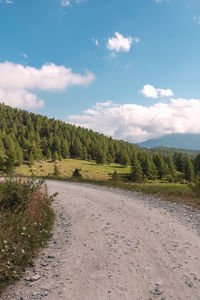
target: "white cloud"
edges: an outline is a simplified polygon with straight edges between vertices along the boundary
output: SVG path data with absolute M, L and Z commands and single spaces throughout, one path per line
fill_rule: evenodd
M 139 91 L 146 97 L 149 98 L 157 99 L 159 97 L 170 97 L 174 95 L 173 91 L 169 89 L 158 89 L 149 84 L 147 85 L 145 85 L 142 90 Z
M 123 139 L 132 142 L 141 142 L 148 139 L 161 137 L 166 134 L 177 133 L 200 133 L 200 125 L 199 121 L 200 109 L 200 99 L 181 99 L 170 99 L 169 103 L 158 103 L 149 107 L 135 104 L 115 104 L 111 102 L 98 103 L 93 107 L 84 112 L 82 115 L 72 115 L 68 117 L 68 121 L 71 123 L 100 132 L 117 139 Z
M 67 7 L 71 6 L 73 2 L 77 4 L 82 3 L 80 2 L 84 2 L 87 0 L 61 0 L 61 6 L 66 7 Z
M 20 55 L 26 59 L 28 58 L 28 55 L 26 53 L 20 52 Z
M 73 73 L 71 69 L 63 66 L 58 66 L 52 63 L 43 65 L 40 69 L 34 67 L 26 66 L 20 64 L 16 64 L 11 62 L 0 63 L 0 74 L 4 74 L 0 78 L 0 101 L 10 105 L 27 108 L 40 107 L 44 104 L 43 100 L 38 99 L 37 95 L 37 91 L 61 91 L 71 86 L 78 85 L 88 85 L 95 79 L 95 75 L 89 71 L 84 75 Z
M 12 4 L 14 2 L 11 0 L 0 0 L 0 3 Z
M 162 3 L 164 1 L 162 0 L 155 0 L 156 3 Z
M 92 38 L 92 42 L 97 46 L 101 45 L 100 44 L 98 39 Z
M 117 32 L 115 32 L 115 37 L 109 38 L 107 42 L 107 47 L 110 51 L 121 52 L 129 52 L 131 48 L 132 43 L 138 43 L 140 41 L 137 37 L 133 37 L 135 38 L 128 36 L 129 37 L 125 37 L 121 34 Z

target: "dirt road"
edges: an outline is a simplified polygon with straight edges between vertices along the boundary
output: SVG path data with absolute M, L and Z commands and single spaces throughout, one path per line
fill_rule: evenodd
M 57 221 L 55 225 L 53 238 L 49 243 L 48 247 L 42 251 L 35 263 L 34 269 L 29 269 L 22 280 L 8 290 L 2 299 L 42 299 L 55 300 L 59 299 L 74 300 L 137 300 L 163 299 L 200 300 L 200 212 L 183 206 L 169 203 L 149 197 L 130 192 L 126 192 L 102 187 L 72 183 L 48 181 L 49 193 L 60 192 L 53 204 L 57 214 Z

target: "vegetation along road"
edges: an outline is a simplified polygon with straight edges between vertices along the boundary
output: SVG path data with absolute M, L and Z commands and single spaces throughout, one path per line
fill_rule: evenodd
M 23 279 L 7 290 L 1 299 L 44 299 L 53 300 L 57 299 L 84 300 L 120 300 L 181 299 L 200 300 L 200 211 L 178 204 L 164 201 L 132 192 L 86 184 L 72 183 L 53 181 L 48 181 L 49 193 L 60 192 L 53 203 L 57 216 L 53 236 L 46 249 L 43 249 L 36 261 L 34 267 L 27 270 Z

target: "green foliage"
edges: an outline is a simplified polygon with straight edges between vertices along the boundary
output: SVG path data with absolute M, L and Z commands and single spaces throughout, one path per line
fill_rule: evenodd
M 81 172 L 80 174 L 81 169 L 77 169 L 77 168 L 73 171 L 72 178 L 81 179 L 82 177 Z
M 195 184 L 191 185 L 191 187 L 193 191 L 197 196 L 198 197 L 200 198 L 200 180 L 197 180 Z
M 132 167 L 130 177 L 133 183 L 134 182 L 143 182 L 144 175 L 142 169 L 141 165 L 138 159 L 136 154 L 135 153 L 132 163 Z
M 115 170 L 112 175 L 112 178 L 113 182 L 117 183 L 118 182 L 120 178 L 116 170 Z
M 53 176 L 58 177 L 60 174 L 60 172 L 56 163 L 54 166 L 54 169 Z
M 4 210 L 6 209 L 10 210 L 25 209 L 32 194 L 41 189 L 41 187 L 44 183 L 43 180 L 36 181 L 32 179 L 28 179 L 23 181 L 21 180 L 14 179 L 11 177 L 7 179 L 6 178 L 4 183 L 0 186 L 1 187 L 0 192 L 0 210 Z
M 187 158 L 185 161 L 184 170 L 185 168 L 185 179 L 192 182 L 192 180 L 193 182 L 195 178 L 194 167 L 192 163 L 190 158 Z
M 136 154 L 139 161 L 133 164 L 131 176 L 133 180 L 146 181 L 159 179 L 165 181 L 178 180 L 180 172 L 184 174 L 186 180 L 192 181 L 194 177 L 191 164 L 188 165 L 186 153 L 185 151 L 178 152 L 167 149 L 159 149 L 143 150 L 137 146 L 126 142 L 112 139 L 90 130 L 68 124 L 59 120 L 51 119 L 22 110 L 15 109 L 0 103 L 0 172 L 5 173 L 12 174 L 15 168 L 20 165 L 25 161 L 29 161 L 32 166 L 36 161 L 47 160 L 52 160 L 56 162 L 60 161 L 64 158 L 82 159 L 84 160 L 95 161 L 100 164 L 111 163 L 119 163 L 125 167 L 130 166 Z M 196 177 L 200 177 L 200 153 L 194 160 L 195 173 Z
M 32 179 L 27 179 L 26 181 L 10 179 L 0 184 L 0 265 L 0 295 L 5 287 L 10 283 L 17 279 L 19 279 L 28 264 L 30 264 L 38 248 L 44 245 L 51 235 L 50 232 L 53 224 L 54 214 L 51 208 L 51 202 L 54 196 L 48 198 L 46 187 L 42 181 L 35 181 Z

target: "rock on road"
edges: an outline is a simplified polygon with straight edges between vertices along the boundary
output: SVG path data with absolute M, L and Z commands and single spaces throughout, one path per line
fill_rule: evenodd
M 42 250 L 35 262 L 34 268 L 27 270 L 24 278 L 8 289 L 2 297 L 3 300 L 42 299 L 55 300 L 59 299 L 74 300 L 142 300 L 158 299 L 189 300 L 200 300 L 200 212 L 182 205 L 174 204 L 132 192 L 127 192 L 109 188 L 83 184 L 54 181 L 48 181 L 49 193 L 60 192 L 53 204 L 57 217 L 52 240 L 48 242 L 48 247 Z

